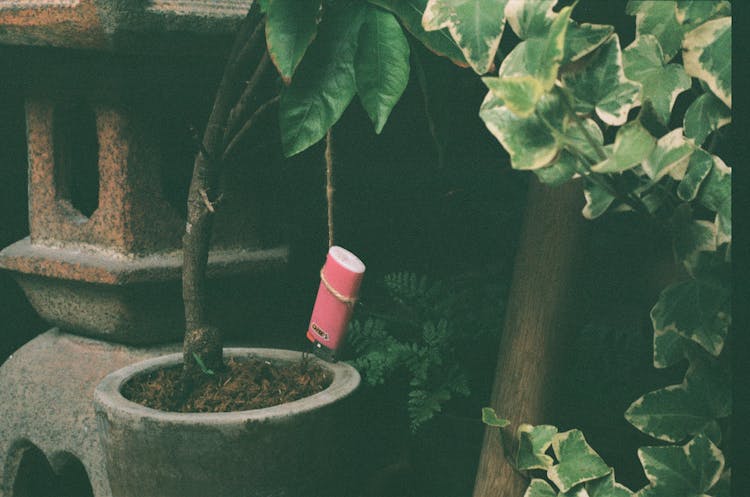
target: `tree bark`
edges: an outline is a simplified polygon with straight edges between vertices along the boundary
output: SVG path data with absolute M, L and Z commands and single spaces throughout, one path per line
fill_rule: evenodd
M 585 222 L 580 212 L 583 202 L 581 185 L 577 181 L 553 189 L 538 183 L 535 178 L 530 186 L 521 236 L 515 263 L 490 404 L 500 416 L 512 420 L 512 427 L 503 431 L 506 443 L 502 444 L 496 428 L 486 428 L 473 497 L 522 497 L 527 483 L 506 460 L 503 445 L 514 451 L 513 441 L 515 430 L 520 423 L 540 424 L 549 421 L 550 407 L 554 402 L 556 360 L 562 345 L 574 325 L 575 276 L 580 243 Z
M 237 35 L 224 71 L 195 161 L 188 194 L 186 227 L 183 239 L 183 262 L 182 285 L 186 329 L 183 347 L 184 375 L 188 377 L 195 372 L 198 366 L 195 356 L 199 357 L 207 369 L 220 370 L 223 366 L 223 361 L 221 332 L 210 324 L 207 312 L 206 297 L 206 273 L 213 222 L 214 205 L 219 197 L 218 183 L 223 164 L 223 154 L 226 138 L 227 119 L 239 91 L 238 86 L 246 69 L 251 66 L 251 60 L 259 45 L 265 50 L 262 22 L 258 2 L 254 2 Z

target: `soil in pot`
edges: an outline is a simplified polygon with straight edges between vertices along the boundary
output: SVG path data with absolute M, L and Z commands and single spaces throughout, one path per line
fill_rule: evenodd
M 181 366 L 153 371 L 148 374 L 134 377 L 123 386 L 122 394 L 127 399 L 153 409 L 174 412 L 230 412 L 264 408 L 304 398 L 324 390 L 331 384 L 332 376 L 308 358 L 296 362 L 276 364 L 264 359 L 253 358 L 238 360 L 230 357 L 224 370 L 199 374 L 187 382 L 183 382 Z

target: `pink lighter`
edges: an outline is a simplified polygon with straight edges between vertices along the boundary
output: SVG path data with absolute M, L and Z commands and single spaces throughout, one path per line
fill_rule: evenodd
M 343 342 L 348 323 L 351 317 L 359 288 L 365 271 L 365 266 L 359 258 L 344 248 L 337 246 L 331 246 L 328 252 L 325 263 L 320 272 L 321 280 L 307 332 L 307 338 L 314 343 L 316 353 L 326 359 L 333 361 L 337 350 Z

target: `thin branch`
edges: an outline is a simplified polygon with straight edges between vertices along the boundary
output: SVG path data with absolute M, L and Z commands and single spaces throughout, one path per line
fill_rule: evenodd
M 232 137 L 222 155 L 222 161 L 227 161 L 231 156 L 238 146 L 246 137 L 260 118 L 265 112 L 279 101 L 280 97 L 281 96 L 277 95 L 258 107 L 258 108 L 247 120 L 234 137 Z
M 225 142 L 229 135 L 235 131 L 239 125 L 242 118 L 246 113 L 252 101 L 256 96 L 255 90 L 260 80 L 267 70 L 270 64 L 270 59 L 266 50 L 264 51 L 263 56 L 245 87 L 237 102 L 230 112 L 225 134 Z

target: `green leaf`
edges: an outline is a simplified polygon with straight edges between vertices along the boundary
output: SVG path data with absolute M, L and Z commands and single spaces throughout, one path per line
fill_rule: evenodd
M 717 244 L 721 244 L 731 242 L 731 230 L 732 226 L 731 215 L 731 171 L 718 156 L 712 156 L 713 160 L 713 166 L 708 176 L 704 181 L 701 189 L 699 192 L 698 199 L 701 204 L 717 213 L 715 221 L 717 228 Z
M 289 84 L 297 67 L 316 35 L 322 7 L 322 0 L 268 0 L 267 7 L 266 34 L 267 46 L 270 57 L 285 83 Z
M 730 301 L 730 293 L 728 289 L 720 285 L 704 280 L 691 279 L 686 281 L 674 284 L 668 287 L 661 293 L 658 301 L 651 311 L 652 324 L 656 333 L 665 333 L 672 330 L 685 338 L 692 340 L 714 356 L 718 356 L 722 349 L 728 331 L 729 319 L 728 312 Z
M 662 0 L 630 0 L 626 7 L 626 13 L 636 16 L 636 38 L 646 35 L 652 35 L 656 37 L 663 50 L 663 61 L 668 63 L 680 50 L 684 29 L 682 25 L 676 19 L 676 5 L 674 1 Z
M 369 6 L 360 32 L 357 53 L 354 63 L 355 74 L 359 98 L 375 127 L 375 132 L 380 134 L 393 108 L 400 98 L 408 84 L 410 67 L 409 59 L 410 51 L 409 44 L 398 22 L 392 14 L 376 7 Z
M 545 454 L 552 442 L 553 437 L 558 431 L 556 427 L 549 425 L 543 425 L 533 426 L 526 424 L 521 424 L 518 429 L 519 444 L 516 459 L 516 465 L 518 469 L 523 470 L 539 469 L 546 470 L 550 468 L 554 462 L 552 458 Z
M 482 420 L 485 425 L 496 427 L 503 428 L 509 425 L 510 421 L 506 419 L 499 418 L 496 413 L 494 409 L 489 407 L 484 407 L 486 408 L 482 408 Z
M 192 355 L 194 359 L 203 373 L 209 375 L 215 375 L 215 372 L 207 367 L 202 359 L 197 353 L 193 352 L 192 351 Z
M 446 29 L 426 32 L 422 26 L 422 20 L 428 0 L 368 0 L 373 4 L 385 9 L 396 15 L 406 29 L 424 45 L 427 49 L 436 54 L 447 58 L 460 67 L 469 67 L 460 49 Z
M 707 221 L 693 219 L 692 207 L 689 204 L 685 203 L 680 205 L 676 208 L 671 220 L 673 235 L 673 249 L 676 260 L 683 261 L 691 257 L 696 253 L 700 251 L 712 251 L 716 250 L 716 225 Z
M 708 92 L 701 95 L 689 106 L 685 114 L 683 123 L 684 133 L 686 137 L 690 138 L 698 145 L 703 144 L 708 136 L 714 131 L 731 122 L 731 111 L 712 93 Z
M 573 488 L 566 492 L 559 492 L 556 497 L 590 497 L 585 487 L 581 485 Z
M 292 83 L 282 91 L 280 103 L 280 122 L 284 155 L 288 157 L 303 151 L 320 140 L 343 113 L 356 93 L 354 62 L 359 31 L 362 23 L 365 4 L 355 2 L 339 9 L 332 9 L 320 25 L 318 39 L 314 42 L 300 66 Z
M 631 404 L 625 413 L 626 420 L 643 433 L 658 439 L 673 443 L 678 442 L 707 429 L 718 419 L 728 417 L 731 413 L 731 378 L 726 367 L 720 365 L 718 361 L 695 355 L 692 359 L 691 364 L 682 383 L 678 385 L 673 385 L 647 393 Z
M 683 59 L 685 70 L 690 76 L 698 78 L 706 83 L 714 94 L 722 100 L 727 107 L 731 108 L 731 17 L 725 17 L 709 21 L 686 33 L 682 46 L 683 50 Z
M 645 173 L 655 182 L 668 174 L 673 178 L 680 181 L 686 173 L 690 158 L 693 152 L 696 148 L 694 144 L 685 138 L 683 134 L 682 128 L 677 128 L 659 139 L 656 146 L 648 158 L 643 162 L 642 166 Z
M 681 200 L 688 201 L 692 201 L 696 196 L 702 183 L 709 174 L 713 166 L 713 158 L 709 153 L 699 147 L 693 153 L 690 158 L 684 177 L 678 185 L 677 190 L 677 195 Z
M 650 155 L 656 145 L 656 139 L 641 125 L 640 121 L 636 120 L 623 125 L 618 131 L 613 145 L 611 157 L 591 168 L 593 171 L 601 173 L 609 173 L 622 172 L 634 168 Z
M 702 0 L 677 0 L 676 11 L 676 19 L 681 24 L 697 25 L 715 17 L 719 17 L 731 15 L 731 4 L 727 1 L 718 1 L 714 0 L 710 1 Z
M 448 29 L 456 43 L 461 49 L 465 58 L 477 74 L 485 74 L 491 70 L 505 25 L 505 18 L 504 11 L 508 0 L 429 0 L 425 9 L 422 19 L 422 25 L 426 31 L 432 31 L 444 28 Z
M 552 445 L 558 464 L 549 469 L 547 473 L 548 478 L 563 492 L 567 492 L 576 485 L 605 476 L 612 470 L 587 443 L 581 431 L 576 429 L 554 435 Z
M 533 113 L 539 100 L 544 93 L 544 90 L 538 79 L 531 76 L 523 75 L 519 76 L 509 76 L 501 78 L 491 77 L 485 77 L 481 79 L 497 98 L 501 99 L 504 103 L 506 107 L 519 117 L 527 117 Z
M 648 100 L 652 103 L 654 112 L 662 124 L 667 125 L 674 104 L 678 95 L 691 88 L 691 80 L 680 64 L 664 64 L 662 49 L 657 38 L 651 35 L 644 35 L 639 37 L 623 51 L 623 61 L 625 74 L 628 78 L 642 84 L 641 101 Z
M 523 496 L 524 497 L 557 497 L 557 494 L 547 482 L 541 479 L 532 479 Z
M 486 97 L 480 109 L 480 116 L 489 130 L 500 142 L 511 157 L 511 164 L 514 169 L 525 170 L 539 169 L 551 163 L 556 157 L 560 149 L 561 142 L 557 131 L 553 133 L 542 118 L 555 130 L 561 130 L 565 116 L 565 112 L 560 95 L 556 92 L 545 94 L 539 101 L 535 114 L 524 118 L 516 115 L 499 99 L 490 92 Z
M 594 111 L 606 124 L 618 126 L 624 124 L 629 110 L 636 105 L 640 86 L 625 77 L 622 62 L 622 55 L 618 35 L 613 35 L 592 54 L 590 60 L 579 70 L 561 73 L 561 78 L 565 87 L 571 90 L 575 99 L 575 110 L 580 114 L 591 115 Z
M 645 447 L 638 449 L 638 455 L 650 484 L 639 492 L 639 497 L 657 497 L 668 496 L 691 497 L 703 497 L 709 489 L 719 481 L 725 462 L 721 450 L 713 444 L 707 436 L 700 434 L 682 446 Z
M 577 171 L 578 165 L 578 158 L 566 150 L 562 150 L 556 160 L 551 164 L 545 167 L 533 171 L 541 182 L 554 187 L 562 184 L 573 178 Z
M 610 38 L 614 32 L 614 27 L 610 25 L 603 25 L 584 23 L 580 23 L 570 20 L 565 35 L 563 64 L 574 62 L 593 52 Z
M 615 197 L 611 195 L 601 187 L 595 184 L 591 183 L 584 186 L 584 196 L 586 200 L 586 203 L 582 211 L 583 216 L 587 219 L 594 219 L 602 215 L 608 209 L 615 199 Z
M 599 479 L 590 481 L 585 484 L 586 489 L 590 497 L 633 497 L 633 492 L 623 485 L 616 483 L 614 469 L 609 474 Z
M 508 23 L 519 38 L 523 40 L 535 37 L 540 38 L 546 37 L 550 26 L 556 14 L 552 10 L 558 0 L 513 0 L 506 5 L 505 12 Z

